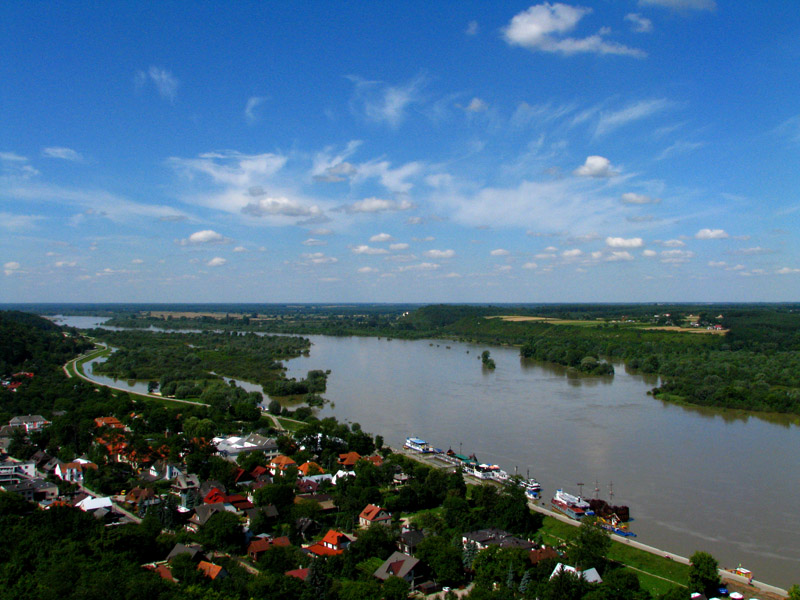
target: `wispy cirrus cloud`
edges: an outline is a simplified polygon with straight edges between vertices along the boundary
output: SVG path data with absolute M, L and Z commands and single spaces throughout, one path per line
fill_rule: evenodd
M 251 125 L 257 122 L 261 118 L 257 111 L 257 108 L 267 100 L 267 97 L 259 96 L 254 96 L 247 99 L 244 114 L 246 122 Z
M 65 147 L 47 147 L 42 150 L 42 154 L 44 157 L 61 159 L 75 162 L 79 162 L 83 160 L 82 155 L 73 149 Z
M 351 108 L 355 113 L 364 117 L 369 121 L 386 124 L 393 128 L 397 127 L 405 118 L 407 110 L 410 106 L 422 100 L 422 91 L 426 83 L 426 76 L 420 75 L 403 84 L 395 85 L 388 85 L 383 82 L 366 80 L 360 77 L 352 75 L 348 77 L 355 87 L 354 96 L 351 101 Z
M 161 97 L 166 99 L 173 103 L 175 102 L 179 85 L 179 81 L 169 70 L 156 66 L 150 66 L 147 71 L 141 70 L 136 73 L 134 80 L 137 89 L 143 89 L 149 82 L 153 85 Z
M 560 3 L 551 4 L 545 3 L 530 7 L 514 16 L 502 32 L 507 43 L 523 47 L 531 50 L 569 55 L 580 53 L 587 53 L 625 55 L 635 57 L 643 57 L 647 54 L 640 49 L 632 48 L 604 38 L 610 31 L 606 28 L 602 28 L 595 34 L 580 38 L 564 37 L 572 31 L 584 17 L 592 12 L 591 8 L 572 6 Z
M 629 123 L 646 118 L 663 111 L 671 106 L 671 102 L 665 99 L 651 99 L 634 103 L 622 109 L 616 111 L 605 113 L 601 113 L 595 132 L 596 135 L 603 135 Z
M 688 10 L 712 11 L 716 8 L 716 4 L 715 0 L 639 0 L 639 6 L 657 6 L 674 10 L 679 10 L 683 11 Z
M 640 14 L 636 13 L 629 13 L 624 17 L 626 21 L 630 22 L 633 31 L 639 33 L 650 33 L 653 29 L 652 21 L 649 19 L 644 17 Z
M 375 213 L 404 211 L 413 208 L 414 204 L 408 200 L 402 200 L 398 201 L 394 200 L 371 197 L 340 207 L 344 212 L 349 214 L 362 213 Z

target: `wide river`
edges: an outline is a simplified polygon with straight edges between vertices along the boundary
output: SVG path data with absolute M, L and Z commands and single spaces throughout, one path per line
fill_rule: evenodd
M 518 350 L 438 340 L 413 341 L 350 337 L 308 336 L 313 344 L 310 355 L 288 361 L 289 377 L 302 378 L 309 369 L 331 369 L 325 396 L 333 402 L 320 413 L 360 424 L 364 430 L 382 434 L 388 444 L 399 448 L 407 436 L 421 437 L 436 447 L 475 454 L 481 462 L 497 463 L 507 471 L 533 475 L 543 484 L 545 500 L 559 487 L 577 494 L 581 482 L 584 496 L 592 496 L 597 485 L 600 497 L 609 499 L 609 486 L 613 483 L 613 503 L 629 505 L 639 541 L 688 558 L 696 549 L 711 552 L 723 567 L 745 566 L 753 571 L 756 579 L 786 588 L 800 581 L 800 506 L 797 495 L 800 482 L 800 428 L 787 419 L 767 419 L 675 406 L 647 396 L 658 380 L 629 373 L 619 364 L 613 377 L 569 377 L 563 368 L 521 360 Z M 482 367 L 479 355 L 488 348 L 498 368 L 490 372 Z M 94 326 L 97 319 L 68 317 L 60 321 L 80 327 Z

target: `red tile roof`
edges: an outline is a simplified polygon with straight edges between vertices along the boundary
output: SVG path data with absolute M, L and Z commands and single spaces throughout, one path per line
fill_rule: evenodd
M 309 476 L 309 471 L 314 471 L 313 475 L 314 474 L 324 474 L 325 472 L 316 462 L 311 461 L 303 463 L 298 469 L 304 476 Z
M 303 581 L 305 581 L 308 576 L 310 568 L 299 568 L 301 569 L 296 569 L 285 572 L 285 575 L 288 576 L 297 578 Z
M 347 452 L 349 453 L 339 455 L 338 464 L 345 466 L 353 466 L 363 457 L 356 452 Z
M 389 520 L 391 518 L 387 513 L 381 519 L 380 514 L 385 511 L 380 507 L 372 504 L 368 504 L 366 508 L 363 509 L 358 518 L 372 522 Z
M 200 561 L 197 566 L 197 570 L 201 571 L 205 576 L 210 578 L 213 580 L 220 576 L 223 570 L 221 566 L 212 564 L 212 563 L 205 561 Z

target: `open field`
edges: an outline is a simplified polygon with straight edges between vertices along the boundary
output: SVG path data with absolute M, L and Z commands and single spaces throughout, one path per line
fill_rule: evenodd
M 488 317 L 510 322 L 537 322 L 558 325 L 566 325 L 590 327 L 596 327 L 607 324 L 607 321 L 598 319 L 592 320 L 575 320 L 546 317 L 513 315 L 504 315 L 506 316 Z M 678 332 L 682 332 L 698 334 L 724 335 L 728 330 L 710 330 L 703 328 L 672 326 L 660 326 L 637 323 L 625 323 L 624 326 L 644 330 Z

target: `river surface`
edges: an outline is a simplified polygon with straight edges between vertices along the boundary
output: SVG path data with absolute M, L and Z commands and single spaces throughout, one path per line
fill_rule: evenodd
M 454 342 L 347 337 L 305 336 L 312 340 L 311 355 L 287 361 L 289 377 L 303 378 L 310 369 L 331 369 L 325 397 L 334 402 L 319 414 L 361 424 L 364 430 L 382 434 L 388 444 L 399 448 L 407 436 L 421 437 L 436 447 L 475 454 L 481 462 L 497 463 L 509 472 L 529 473 L 543 484 L 545 500 L 559 487 L 577 494 L 581 482 L 584 496 L 593 496 L 596 484 L 601 498 L 608 500 L 612 481 L 615 504 L 629 504 L 639 541 L 688 558 L 696 549 L 711 552 L 724 568 L 741 564 L 753 571 L 756 579 L 786 588 L 800 581 L 800 517 L 797 494 L 800 481 L 800 427 L 787 420 L 737 416 L 728 412 L 693 409 L 661 402 L 647 395 L 658 379 L 629 373 L 620 364 L 612 377 L 573 377 L 560 367 L 522 360 L 517 349 Z M 67 316 L 65 323 L 79 327 L 92 327 L 103 319 Z M 483 368 L 479 356 L 487 348 L 498 366 L 493 372 Z

